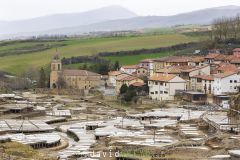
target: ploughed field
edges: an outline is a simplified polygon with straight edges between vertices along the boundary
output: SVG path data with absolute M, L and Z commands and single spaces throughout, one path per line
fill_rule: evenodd
M 14 74 L 19 74 L 27 68 L 37 67 L 36 68 L 47 66 L 50 62 L 52 57 L 55 53 L 57 48 L 59 53 L 61 57 L 67 57 L 86 55 L 95 55 L 100 52 L 117 51 L 123 51 L 139 49 L 146 49 L 171 46 L 182 43 L 201 41 L 201 37 L 193 36 L 186 36 L 188 35 L 174 33 L 174 34 L 151 35 L 131 36 L 118 37 L 96 38 L 69 39 L 64 40 L 46 41 L 35 40 L 31 41 L 14 41 L 0 42 L 0 70 L 8 72 Z M 123 64 L 133 64 L 142 59 L 149 58 L 154 58 L 169 55 L 174 53 L 159 53 L 157 54 L 120 56 L 111 56 L 106 58 L 112 61 L 118 60 Z

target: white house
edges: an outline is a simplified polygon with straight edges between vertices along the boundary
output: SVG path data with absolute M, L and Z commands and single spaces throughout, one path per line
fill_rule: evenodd
M 121 71 L 128 74 L 133 74 L 135 71 L 136 73 L 136 71 L 139 66 L 137 65 L 126 65 L 128 66 L 123 66 L 120 68 L 120 72 Z
M 218 95 L 230 93 L 236 93 L 240 90 L 238 88 L 240 85 L 240 74 L 237 72 L 227 72 L 229 73 L 224 73 L 218 74 L 214 76 L 214 85 L 213 87 L 214 91 L 214 95 Z
M 154 75 L 150 77 L 148 82 L 149 90 L 149 95 L 151 99 L 162 101 L 163 100 L 174 100 L 174 95 L 175 97 L 176 90 L 185 90 L 186 88 L 186 81 L 178 76 L 177 75 L 167 74 L 163 74 L 161 75 Z

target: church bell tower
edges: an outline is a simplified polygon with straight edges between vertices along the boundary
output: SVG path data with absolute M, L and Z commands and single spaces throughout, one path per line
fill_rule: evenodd
M 57 88 L 57 82 L 62 72 L 62 65 L 60 57 L 57 52 L 53 57 L 53 58 L 51 62 L 51 67 L 50 82 L 50 88 Z

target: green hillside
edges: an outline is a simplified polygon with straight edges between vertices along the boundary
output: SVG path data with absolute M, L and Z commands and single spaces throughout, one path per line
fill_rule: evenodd
M 169 46 L 177 44 L 195 41 L 199 41 L 201 38 L 197 37 L 189 36 L 181 34 L 168 34 L 164 35 L 158 35 L 131 37 L 126 36 L 126 37 L 97 38 L 81 39 L 69 39 L 64 41 L 60 41 L 54 42 L 53 41 L 47 42 L 42 42 L 45 46 L 47 45 L 50 49 L 39 48 L 40 51 L 30 51 L 36 47 L 36 43 L 39 45 L 39 42 L 19 42 L 10 43 L 6 45 L 0 45 L 0 53 L 4 51 L 4 56 L 0 54 L 0 70 L 9 72 L 15 74 L 19 74 L 25 69 L 29 67 L 38 67 L 47 66 L 50 62 L 52 57 L 56 51 L 56 46 L 58 46 L 58 50 L 59 54 L 63 57 L 79 56 L 84 55 L 93 55 L 99 52 L 108 51 L 113 51 L 130 50 L 146 48 L 152 48 Z M 25 52 L 21 52 L 17 54 L 15 53 L 23 48 L 27 48 Z M 11 50 L 8 54 L 7 50 Z M 146 56 L 142 58 L 147 58 Z M 130 61 L 126 63 L 131 63 Z

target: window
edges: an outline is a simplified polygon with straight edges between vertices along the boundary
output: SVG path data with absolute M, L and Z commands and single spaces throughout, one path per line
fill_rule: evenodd
M 154 94 L 154 92 L 151 92 L 151 94 Z
M 237 80 L 234 80 L 234 83 L 237 83 Z
M 155 91 L 155 94 L 158 94 L 158 91 Z
M 163 94 L 163 91 L 160 91 L 160 94 Z
M 140 73 L 140 71 L 137 72 Z
M 237 88 L 235 85 L 234 89 L 236 90 Z
M 198 78 L 197 77 L 197 81 L 198 83 L 202 82 L 202 79 Z
M 232 80 L 230 80 L 230 83 L 232 83 Z
M 158 82 L 155 82 L 155 85 L 158 85 Z
M 160 82 L 160 85 L 163 86 L 163 82 Z
M 164 94 L 168 94 L 168 92 L 166 91 L 164 91 Z
M 167 86 L 167 83 L 165 83 L 165 86 Z
M 53 64 L 53 70 L 55 70 L 55 64 Z

